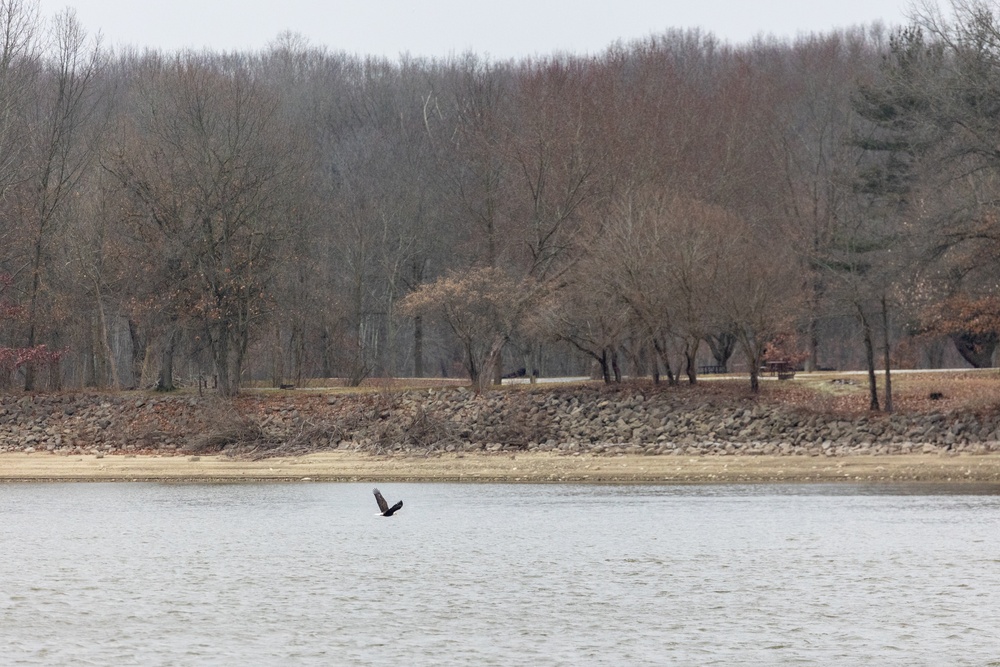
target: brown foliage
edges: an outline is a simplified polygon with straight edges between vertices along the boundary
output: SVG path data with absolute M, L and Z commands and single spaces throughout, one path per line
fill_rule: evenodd
M 932 335 L 957 335 L 969 333 L 978 335 L 987 334 L 1000 334 L 1000 297 L 992 296 L 974 298 L 964 294 L 958 294 L 923 310 L 921 318 L 925 332 Z
M 471 380 L 476 381 L 484 374 L 488 375 L 497 354 L 519 325 L 519 320 L 534 295 L 531 280 L 515 280 L 499 269 L 488 267 L 473 269 L 461 274 L 453 272 L 431 283 L 423 284 L 408 295 L 400 305 L 400 313 L 409 316 L 425 315 L 440 317 L 445 321 L 462 345 L 464 352 L 463 362 Z

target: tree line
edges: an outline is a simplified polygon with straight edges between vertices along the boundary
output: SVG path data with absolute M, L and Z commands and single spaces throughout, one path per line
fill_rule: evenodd
M 702 369 L 744 369 L 755 389 L 763 362 L 779 359 L 807 368 L 868 368 L 876 410 L 875 368 L 934 366 L 953 361 L 989 367 L 999 340 L 1000 190 L 1000 17 L 994 1 L 953 0 L 949 16 L 926 4 L 905 28 L 858 27 L 784 41 L 761 39 L 734 46 L 698 30 L 667 32 L 588 56 L 558 55 L 497 62 L 469 54 L 441 60 L 350 57 L 285 33 L 260 52 L 230 53 L 106 49 L 67 11 L 46 20 L 29 0 L 0 1 L 0 386 L 30 390 L 70 387 L 173 387 L 180 382 L 208 382 L 229 396 L 250 382 L 299 385 L 311 378 L 465 375 L 482 387 L 509 373 L 640 375 L 669 383 L 695 382 Z

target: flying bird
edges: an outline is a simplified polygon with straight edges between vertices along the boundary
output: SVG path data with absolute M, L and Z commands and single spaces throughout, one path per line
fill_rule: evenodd
M 373 491 L 375 496 L 381 515 L 387 517 L 392 515 L 403 507 L 403 500 L 399 501 L 390 508 L 388 504 L 378 489 L 376 487 Z

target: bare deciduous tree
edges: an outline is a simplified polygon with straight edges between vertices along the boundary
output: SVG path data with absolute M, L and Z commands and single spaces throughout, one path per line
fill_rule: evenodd
M 275 101 L 261 87 L 246 62 L 179 57 L 169 62 L 150 63 L 146 84 L 126 136 L 130 138 L 108 162 L 108 169 L 116 175 L 147 222 L 153 240 L 162 250 L 163 265 L 178 286 L 170 307 L 172 320 L 192 319 L 212 354 L 220 393 L 233 396 L 239 389 L 247 347 L 267 309 L 270 277 L 286 208 L 282 206 L 286 183 L 292 178 L 291 142 L 275 121 Z M 173 346 L 176 331 L 169 331 L 167 349 Z
M 29 274 L 26 347 L 38 345 L 43 327 L 42 305 L 47 255 L 55 236 L 60 214 L 91 163 L 95 150 L 99 119 L 97 113 L 101 100 L 97 94 L 95 84 L 101 65 L 102 54 L 98 43 L 91 43 L 72 10 L 66 10 L 54 19 L 52 26 L 52 41 L 45 68 L 36 81 L 38 92 L 28 117 L 26 129 L 28 140 L 25 159 L 26 179 L 19 185 L 17 195 L 19 214 L 27 227 Z M 28 365 L 25 376 L 25 390 L 35 389 L 36 380 L 33 367 Z

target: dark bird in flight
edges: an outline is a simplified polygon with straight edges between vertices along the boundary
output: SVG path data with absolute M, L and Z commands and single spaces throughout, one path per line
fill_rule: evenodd
M 403 507 L 403 501 L 399 501 L 390 508 L 388 504 L 378 489 L 376 487 L 373 491 L 375 496 L 381 515 L 387 517 L 392 515 Z

